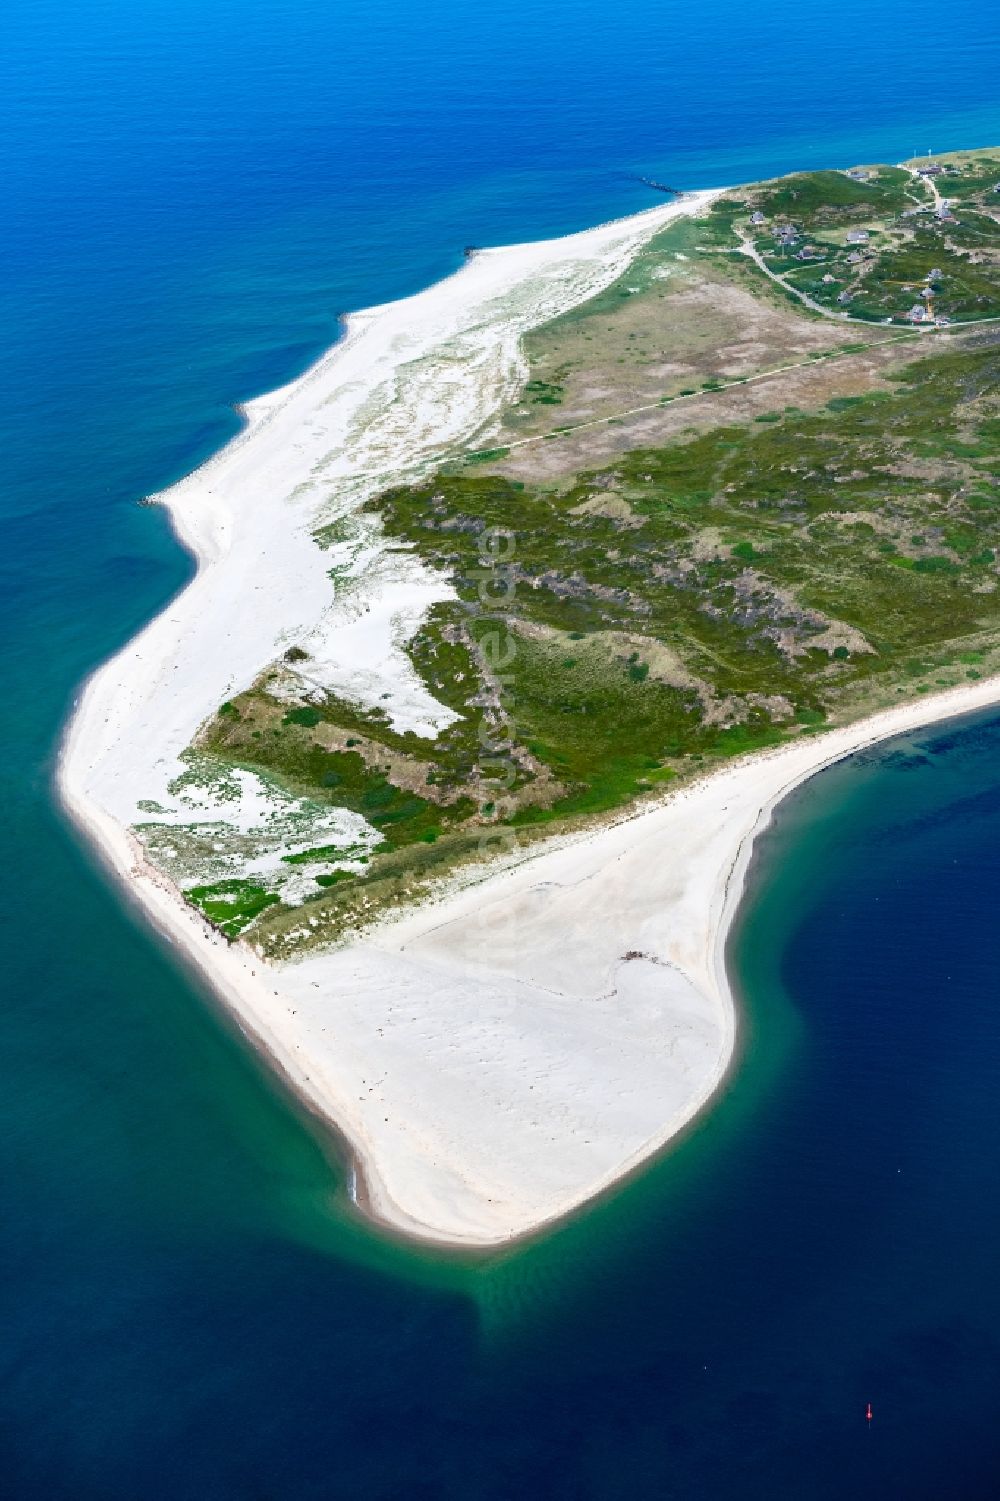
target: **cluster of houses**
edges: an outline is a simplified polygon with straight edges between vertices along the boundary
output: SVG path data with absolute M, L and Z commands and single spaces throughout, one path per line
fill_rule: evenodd
M 942 164 L 936 163 L 932 163 L 924 167 L 917 169 L 917 176 L 924 178 L 935 178 L 941 175 L 946 169 Z M 1000 193 L 1000 181 L 991 189 L 995 193 Z
M 921 289 L 920 296 L 921 300 L 914 304 L 906 315 L 906 320 L 914 324 L 934 324 L 941 327 L 951 322 L 948 318 L 934 315 L 933 300 L 943 272 L 938 268 L 933 268 L 924 278 L 925 286 Z
M 940 268 L 933 268 L 924 279 L 925 284 L 920 293 L 920 298 L 905 315 L 905 319 L 912 324 L 931 324 L 942 327 L 950 322 L 948 318 L 934 314 L 934 295 L 942 276 Z M 848 231 L 845 238 L 847 245 L 853 247 L 845 258 L 849 266 L 856 267 L 861 265 L 874 254 L 871 250 L 862 251 L 859 247 L 870 245 L 870 230 L 856 228 Z M 800 231 L 791 222 L 775 225 L 774 233 L 778 246 L 789 254 L 801 239 Z M 807 242 L 794 252 L 796 260 L 807 261 L 826 254 L 826 250 Z M 751 215 L 751 224 L 756 228 L 767 223 L 766 215 L 758 210 Z M 837 302 L 843 307 L 852 301 L 853 293 L 845 289 L 838 293 Z M 822 278 L 823 285 L 834 286 L 838 279 L 828 271 Z M 944 200 L 938 212 L 938 218 L 952 218 Z M 942 169 L 935 167 L 927 170 L 933 175 Z M 891 317 L 883 321 L 892 323 Z M 846 175 L 855 175 L 853 171 Z
M 778 246 L 789 251 L 800 240 L 800 233 L 796 226 L 790 223 L 775 225 L 774 233 Z M 846 240 L 849 245 L 857 246 L 867 244 L 870 238 L 870 232 L 862 229 L 853 229 L 847 232 Z M 824 253 L 819 247 L 806 243 L 798 253 L 798 258 L 805 259 Z M 750 223 L 754 227 L 760 227 L 767 223 L 766 217 L 759 209 L 751 215 Z M 861 260 L 861 255 L 854 255 L 853 260 Z
M 956 222 L 949 200 L 939 197 L 935 210 L 935 217 L 942 222 L 952 223 Z M 941 163 L 931 163 L 917 169 L 917 176 L 926 179 L 933 179 L 938 177 L 946 170 Z
M 923 278 L 924 284 L 919 290 L 918 299 L 903 317 L 911 325 L 947 326 L 952 320 L 935 312 L 935 298 L 942 276 L 941 270 L 935 267 Z M 773 232 L 778 249 L 800 261 L 808 261 L 829 255 L 829 247 L 821 247 L 803 240 L 802 232 L 793 224 L 785 222 L 774 225 Z M 874 251 L 869 247 L 871 232 L 865 229 L 850 229 L 845 236 L 848 252 L 845 259 L 849 266 L 856 268 L 873 259 Z M 935 188 L 936 203 L 932 211 L 940 224 L 956 224 L 952 202 L 940 196 Z M 937 178 L 947 171 L 941 163 L 933 162 L 917 169 L 917 175 L 929 179 Z M 878 173 L 866 168 L 851 168 L 844 174 L 855 181 L 861 182 L 873 180 Z M 767 216 L 760 209 L 751 213 L 750 222 L 753 227 L 760 228 L 768 223 Z M 852 301 L 853 293 L 845 289 L 838 292 L 837 301 L 842 307 Z M 903 209 L 903 218 L 931 211 L 929 205 L 924 208 Z M 831 287 L 837 285 L 838 277 L 827 271 L 822 278 L 823 284 Z M 992 187 L 992 192 L 1000 194 L 1000 181 Z M 890 324 L 894 321 L 890 315 L 881 321 Z M 917 288 L 903 287 L 904 292 L 914 292 Z
M 945 170 L 944 166 L 938 163 L 932 163 L 924 167 L 917 169 L 917 176 L 927 179 L 935 178 L 941 175 Z M 1000 181 L 992 188 L 992 192 L 1000 194 Z M 938 216 L 941 217 L 940 210 Z
M 933 210 L 937 221 L 944 223 L 957 223 L 951 201 L 942 198 Z M 916 218 L 929 212 L 929 207 L 915 207 L 902 210 L 901 218 L 908 219 Z

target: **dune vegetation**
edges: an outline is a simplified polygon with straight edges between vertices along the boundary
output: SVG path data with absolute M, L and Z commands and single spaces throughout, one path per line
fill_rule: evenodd
M 358 814 L 373 833 L 364 849 L 314 848 L 284 856 L 287 863 L 327 860 L 295 906 L 281 901 L 259 875 L 196 886 L 185 895 L 230 936 L 246 932 L 261 951 L 278 957 L 344 937 L 463 866 L 635 803 L 723 761 L 1000 668 L 1000 322 L 1000 152 L 941 159 L 932 177 L 888 166 L 800 175 L 726 194 L 703 219 L 677 222 L 651 241 L 616 285 L 527 339 L 528 378 L 517 401 L 474 454 L 460 455 L 424 483 L 383 493 L 367 510 L 389 550 L 414 551 L 451 586 L 404 646 L 415 672 L 455 719 L 435 737 L 394 729 L 390 714 L 310 686 L 307 652 L 296 646 L 254 685 L 222 706 L 191 751 L 201 765 L 255 772 L 292 796 Z

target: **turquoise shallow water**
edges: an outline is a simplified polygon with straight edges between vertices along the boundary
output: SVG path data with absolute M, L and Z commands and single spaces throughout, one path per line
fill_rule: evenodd
M 0 1022 L 0 1490 L 5 1496 L 110 1500 L 274 1498 L 992 1497 L 998 1488 L 994 1406 L 1000 1319 L 992 1269 L 998 1254 L 995 977 L 1000 728 L 983 720 L 832 771 L 783 810 L 733 955 L 747 994 L 746 1054 L 726 1098 L 682 1146 L 619 1196 L 538 1246 L 486 1265 L 418 1254 L 375 1240 L 344 1212 L 340 1167 L 207 1001 L 108 889 L 51 804 L 53 745 L 78 682 L 185 582 L 190 567 L 157 513 L 133 502 L 191 468 L 236 428 L 232 403 L 291 377 L 335 336 L 339 312 L 410 291 L 457 266 L 463 246 L 563 232 L 652 202 L 635 172 L 686 186 L 739 180 L 795 167 L 1000 140 L 997 20 L 980 6 L 845 2 L 840 8 L 636 5 L 615 11 L 574 3 L 475 10 L 444 0 L 420 7 L 309 4 L 13 0 L 2 21 L 7 78 L 0 99 L 6 225 L 0 241 L 3 699 L 3 899 L 8 957 Z

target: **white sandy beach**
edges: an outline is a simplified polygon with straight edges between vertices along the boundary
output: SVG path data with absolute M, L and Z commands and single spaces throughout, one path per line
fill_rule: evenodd
M 165 611 L 88 682 L 70 724 L 58 769 L 64 803 L 160 929 L 194 962 L 315 1112 L 342 1132 L 361 1165 L 365 1203 L 380 1220 L 401 1231 L 456 1244 L 488 1246 L 529 1232 L 590 1199 L 657 1150 L 703 1107 L 732 1059 L 736 1019 L 722 954 L 755 837 L 778 799 L 823 766 L 881 738 L 1000 701 L 1000 679 L 972 683 L 737 764 L 614 826 L 558 843 L 385 927 L 349 948 L 275 966 L 218 936 L 146 861 L 131 830 L 145 801 L 168 803 L 182 754 L 203 721 L 291 645 L 306 642 L 325 684 L 387 709 L 395 723 L 429 735 L 446 719 L 397 647 L 443 584 L 412 557 L 388 556 L 375 535 L 362 535 L 336 585 L 312 531 L 346 516 L 388 484 L 426 475 L 455 445 L 472 446 L 519 385 L 521 334 L 609 284 L 651 232 L 712 196 L 690 199 L 564 239 L 479 254 L 452 277 L 417 296 L 351 317 L 347 337 L 298 382 L 250 404 L 248 429 L 208 464 L 162 497 L 200 566 L 194 581 Z

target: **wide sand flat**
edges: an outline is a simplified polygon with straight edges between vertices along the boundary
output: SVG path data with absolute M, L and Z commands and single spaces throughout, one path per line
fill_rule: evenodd
M 1000 701 L 1000 679 L 944 692 L 734 765 L 618 825 L 565 842 L 388 926 L 363 944 L 261 974 L 260 963 L 211 939 L 207 958 L 219 981 L 231 986 L 240 1014 L 319 1113 L 337 1122 L 360 1160 L 365 1201 L 379 1218 L 398 1229 L 458 1244 L 489 1245 L 530 1232 L 598 1194 L 663 1146 L 697 1113 L 718 1086 L 733 1055 L 736 1015 L 722 953 L 756 835 L 781 797 L 824 766 L 886 737 Z

